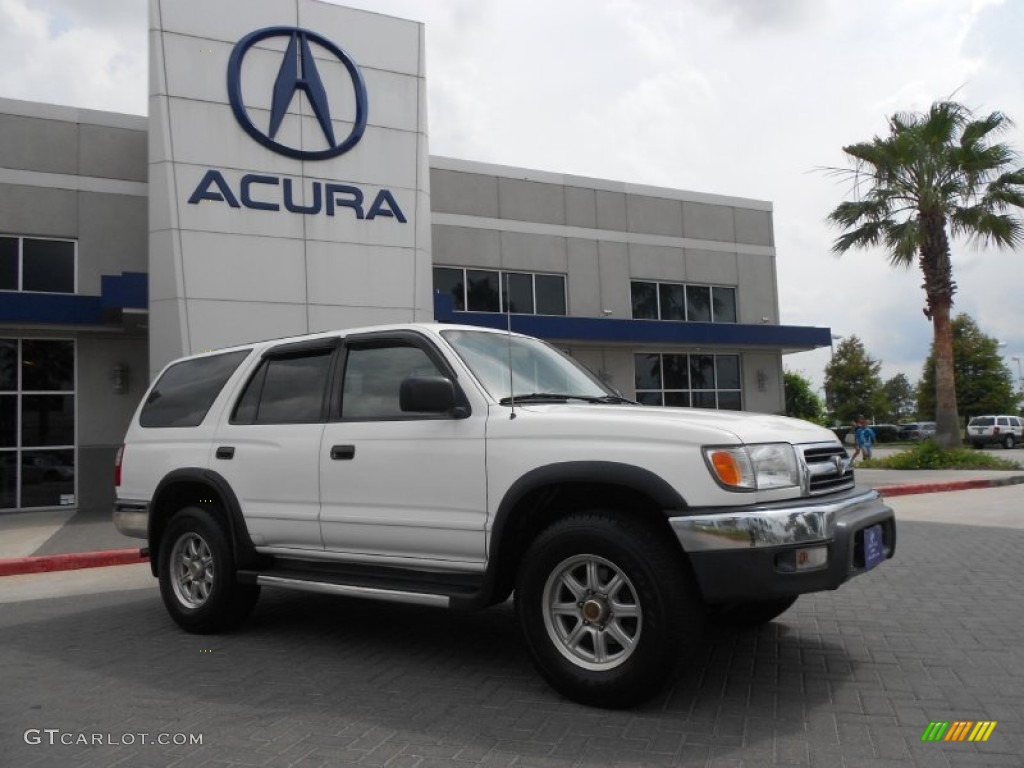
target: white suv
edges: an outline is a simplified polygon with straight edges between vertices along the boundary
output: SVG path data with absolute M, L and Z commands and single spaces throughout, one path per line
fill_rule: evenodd
M 1024 439 L 1024 419 L 1017 416 L 1007 415 L 987 415 L 970 418 L 967 429 L 967 439 L 977 449 L 989 444 L 997 444 L 1011 450 Z
M 624 399 L 556 349 L 534 338 L 471 327 L 410 324 L 335 332 L 248 345 L 178 360 L 165 368 L 144 397 L 119 453 L 114 521 L 121 532 L 145 539 L 169 615 L 187 631 L 207 634 L 237 625 L 254 608 L 262 585 L 462 609 L 483 608 L 514 596 L 518 620 L 538 670 L 557 690 L 577 701 L 608 707 L 628 706 L 656 693 L 693 654 L 708 612 L 731 623 L 756 624 L 774 619 L 804 593 L 833 589 L 893 556 L 896 533 L 893 513 L 872 489 L 855 488 L 848 454 L 831 432 L 810 423 L 760 414 L 643 407 Z

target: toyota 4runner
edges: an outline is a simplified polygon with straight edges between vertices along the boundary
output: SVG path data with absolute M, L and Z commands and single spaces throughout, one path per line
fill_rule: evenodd
M 748 626 L 772 620 L 804 593 L 833 589 L 894 555 L 895 517 L 874 490 L 856 487 L 848 454 L 830 431 L 802 421 L 753 413 L 643 407 L 624 399 L 562 353 L 538 339 L 473 327 L 409 325 L 333 332 L 241 346 L 173 361 L 156 378 L 137 410 L 117 459 L 114 520 L 121 533 L 147 539 L 151 566 L 170 617 L 187 632 L 208 633 L 230 629 L 250 614 L 264 585 L 468 610 L 514 599 L 517 618 L 536 668 L 553 687 L 571 699 L 596 706 L 627 707 L 656 693 L 682 664 L 691 663 L 706 617 Z

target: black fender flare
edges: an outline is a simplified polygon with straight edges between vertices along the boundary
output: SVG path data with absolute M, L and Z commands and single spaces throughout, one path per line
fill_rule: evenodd
M 515 481 L 506 492 L 499 505 L 489 533 L 487 550 L 488 558 L 485 578 L 480 592 L 467 602 L 468 607 L 481 607 L 490 603 L 491 596 L 498 587 L 502 545 L 512 512 L 526 495 L 544 487 L 572 483 L 587 483 L 618 486 L 647 495 L 663 510 L 676 513 L 688 507 L 684 497 L 663 478 L 649 470 L 626 463 L 603 461 L 571 461 L 545 465 L 531 470 Z
M 210 486 L 217 494 L 223 503 L 229 530 L 236 566 L 254 563 L 259 557 L 247 528 L 240 504 L 232 488 L 225 478 L 215 471 L 198 467 L 187 467 L 174 470 L 166 475 L 157 486 L 150 507 L 147 536 L 149 544 L 152 570 L 156 576 L 160 534 L 166 523 L 166 518 L 157 519 L 153 511 L 159 507 L 162 494 L 178 483 L 187 482 Z M 196 500 L 197 506 L 202 506 L 201 500 Z

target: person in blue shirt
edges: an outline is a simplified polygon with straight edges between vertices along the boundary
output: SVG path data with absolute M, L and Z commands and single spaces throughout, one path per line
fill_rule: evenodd
M 850 461 L 855 460 L 859 455 L 863 454 L 864 458 L 870 459 L 872 455 L 872 451 L 876 438 L 874 430 L 867 423 L 865 416 L 861 416 L 856 420 L 855 435 L 856 448 Z

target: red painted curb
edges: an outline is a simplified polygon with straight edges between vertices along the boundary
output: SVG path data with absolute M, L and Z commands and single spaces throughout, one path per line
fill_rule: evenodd
M 1006 484 L 998 481 L 984 479 L 980 480 L 954 481 L 939 483 L 910 484 L 897 486 L 881 487 L 877 489 L 882 497 L 890 497 L 915 494 L 965 490 L 988 488 Z
M 0 561 L 0 577 L 4 576 L 80 569 L 142 563 L 150 561 L 148 555 L 143 555 L 140 549 L 126 549 L 79 553 L 73 553 L 6 559 Z

